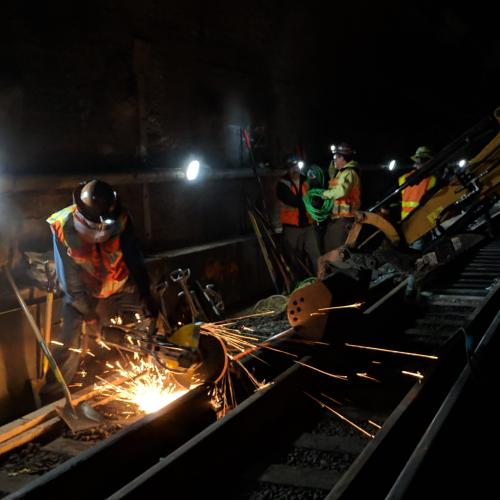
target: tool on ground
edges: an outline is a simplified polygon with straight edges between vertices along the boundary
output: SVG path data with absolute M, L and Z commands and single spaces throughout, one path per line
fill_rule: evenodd
M 193 323 L 199 320 L 201 315 L 201 311 L 199 307 L 196 306 L 194 302 L 193 297 L 187 285 L 187 280 L 189 279 L 191 272 L 189 268 L 185 269 L 179 269 L 175 270 L 170 273 L 170 278 L 174 283 L 179 284 L 184 294 L 185 298 L 190 310 Z
M 248 209 L 248 215 L 256 236 L 269 273 L 274 286 L 276 292 L 279 294 L 281 290 L 278 284 L 276 273 L 269 254 L 264 242 L 260 229 L 258 225 L 255 217 L 252 211 Z
M 285 288 L 287 293 L 290 293 L 292 289 L 292 284 L 295 279 L 294 275 L 290 267 L 287 262 L 285 257 L 278 247 L 275 241 L 273 236 L 272 231 L 263 213 L 259 211 L 255 206 L 254 211 L 260 219 L 264 233 L 267 237 L 271 245 L 276 260 L 284 281 Z M 306 272 L 310 273 L 309 271 Z
M 37 269 L 31 274 L 35 275 L 38 271 L 39 276 L 38 283 L 43 283 L 47 291 L 44 320 L 43 336 L 46 344 L 50 345 L 51 338 L 53 302 L 55 286 L 50 267 L 50 263 L 44 254 L 40 254 L 32 252 L 26 252 L 25 254 L 28 260 L 28 264 L 33 268 Z M 36 351 L 36 379 L 30 380 L 34 401 L 37 408 L 42 406 L 40 395 L 41 389 L 45 383 L 45 378 L 49 367 L 47 358 L 44 355 L 39 345 Z M 43 280 L 41 277 L 41 269 L 43 269 Z
M 64 395 L 66 399 L 66 403 L 64 407 L 56 407 L 55 409 L 61 418 L 73 432 L 95 427 L 103 423 L 103 419 L 95 410 L 85 403 L 80 403 L 76 405 L 73 403 L 69 389 L 59 368 L 43 337 L 16 284 L 8 267 L 3 267 L 3 270 L 32 329 L 35 335 L 39 345 L 47 359 L 49 366 L 53 372 L 56 379 L 63 389 Z
M 224 305 L 220 296 L 211 288 L 214 285 L 207 285 L 203 287 L 199 280 L 196 280 L 196 284 L 202 296 L 206 302 L 210 309 L 209 320 L 216 321 L 223 319 Z

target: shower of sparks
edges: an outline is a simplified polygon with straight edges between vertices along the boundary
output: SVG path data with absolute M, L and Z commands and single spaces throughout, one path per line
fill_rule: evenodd
M 125 382 L 119 385 L 112 384 L 100 377 L 96 377 L 101 381 L 101 384 L 96 384 L 96 388 L 101 390 L 104 396 L 115 396 L 117 400 L 134 404 L 142 411 L 147 414 L 155 412 L 171 403 L 188 392 L 188 389 L 182 388 L 177 384 L 171 372 L 164 370 L 160 371 L 155 364 L 149 363 L 144 359 L 137 357 L 134 361 L 130 361 L 129 365 L 125 367 L 118 361 L 113 365 L 106 363 L 108 367 L 112 366 L 115 372 L 126 378 Z
M 352 344 L 346 343 L 344 344 L 348 347 L 371 350 L 396 354 L 406 355 L 410 356 L 421 357 L 429 359 L 438 359 L 438 356 L 432 355 L 428 355 L 416 353 L 399 351 L 373 347 L 369 346 L 356 345 Z
M 98 339 L 96 342 L 99 346 L 107 350 L 111 351 L 111 349 L 102 339 Z
M 222 320 L 218 322 L 212 323 L 211 324 L 213 325 L 224 324 L 228 325 L 233 324 L 240 320 L 245 319 L 257 317 L 267 316 L 276 314 L 276 311 L 266 311 L 266 312 L 251 314 L 238 317 L 234 318 L 231 318 L 230 322 L 227 322 L 227 320 Z
M 261 389 L 268 385 L 265 381 L 261 382 L 258 381 L 250 372 L 240 361 L 236 361 L 237 364 L 242 368 L 249 378 L 250 380 L 254 385 L 256 389 L 257 390 Z
M 76 348 L 68 348 L 68 350 L 73 352 L 81 354 L 83 351 L 82 349 Z
M 360 373 L 356 373 L 356 374 L 358 377 L 366 379 L 377 382 L 377 383 L 381 383 L 381 381 L 375 378 L 370 376 L 365 372 L 358 372 Z
M 322 308 L 318 308 L 318 311 L 326 311 L 338 309 L 357 308 L 359 309 L 364 303 L 365 302 L 357 302 L 359 303 L 348 304 L 350 305 L 337 306 L 333 306 Z
M 334 414 L 360 432 L 364 435 L 371 438 L 375 437 L 374 435 L 369 433 L 365 430 L 341 414 L 318 399 L 306 392 L 304 393 L 318 403 L 321 407 L 325 408 Z
M 57 345 L 60 346 L 64 346 L 64 343 L 54 340 L 51 340 L 51 344 Z
M 276 351 L 289 356 L 296 357 L 296 355 L 282 350 L 271 347 L 269 343 L 273 341 L 273 337 L 267 338 L 252 332 L 252 334 L 245 334 L 235 328 L 229 328 L 229 325 L 234 325 L 234 321 L 224 323 L 220 322 L 214 323 L 205 323 L 201 325 L 201 330 L 215 337 L 224 343 L 227 348 L 230 361 L 236 361 L 245 355 L 249 355 L 253 352 L 262 348 Z M 255 316 L 260 316 L 263 314 L 256 314 Z
M 303 366 L 311 369 L 318 372 L 333 378 L 345 381 L 349 380 L 347 379 L 349 378 L 345 375 L 338 375 L 327 372 L 312 366 L 299 361 L 293 361 L 296 363 Z
M 425 377 L 418 371 L 416 372 L 412 372 L 403 370 L 402 371 L 403 374 L 415 377 L 421 380 L 422 379 Z
M 309 339 L 295 339 L 291 338 L 286 340 L 286 342 L 295 343 L 299 343 L 309 345 L 329 346 L 331 345 L 327 342 L 323 342 Z
M 121 317 L 120 316 L 116 316 L 118 317 L 112 318 L 110 320 L 112 324 L 118 325 L 122 325 L 123 321 Z
M 372 420 L 368 420 L 368 424 L 369 423 L 378 429 L 380 429 L 383 427 L 373 421 Z
M 371 363 L 373 364 L 380 365 L 383 364 L 379 361 L 372 360 Z
M 328 399 L 329 399 L 339 405 L 342 406 L 342 403 L 339 401 L 330 396 L 327 395 L 323 393 L 321 393 L 322 396 Z

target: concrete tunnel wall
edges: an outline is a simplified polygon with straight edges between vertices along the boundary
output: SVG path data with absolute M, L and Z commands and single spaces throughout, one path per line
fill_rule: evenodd
M 247 217 L 246 198 L 253 202 L 258 198 L 259 189 L 252 172 L 245 170 L 215 174 L 190 185 L 179 171 L 135 176 L 124 174 L 101 177 L 115 184 L 124 203 L 132 214 L 138 234 L 143 244 L 148 270 L 154 283 L 167 279 L 170 271 L 180 267 L 190 267 L 193 279 L 213 283 L 222 294 L 227 306 L 249 302 L 273 291 L 271 282 Z M 23 251 L 51 252 L 50 230 L 45 220 L 51 213 L 71 203 L 72 179 L 46 176 L 13 183 L 4 178 L 1 190 L 3 228 L 2 241 L 11 248 L 13 274 L 39 325 L 43 325 L 46 292 L 33 287 L 26 273 L 27 266 L 23 257 Z M 4 276 L 0 272 L 0 423 L 34 410 L 29 379 L 35 378 L 36 362 L 36 340 Z M 277 215 L 273 192 L 278 172 L 268 171 L 262 178 L 267 205 L 275 220 Z M 56 299 L 54 305 L 54 322 L 53 337 L 57 338 L 60 327 L 60 300 Z M 178 293 L 171 286 L 169 293 Z

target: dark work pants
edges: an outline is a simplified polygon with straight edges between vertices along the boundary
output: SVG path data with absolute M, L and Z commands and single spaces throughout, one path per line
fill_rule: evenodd
M 315 227 L 311 225 L 304 227 L 285 226 L 283 228 L 284 242 L 286 247 L 287 253 L 291 261 L 296 275 L 301 276 L 305 274 L 304 269 L 297 262 L 297 258 L 303 260 L 304 256 L 308 256 L 310 260 L 311 270 L 314 276 L 317 271 L 317 261 L 320 255 L 319 247 Z

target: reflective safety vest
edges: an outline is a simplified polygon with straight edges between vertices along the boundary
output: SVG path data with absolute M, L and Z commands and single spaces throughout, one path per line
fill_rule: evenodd
M 299 227 L 299 209 L 285 204 L 286 203 L 281 202 L 280 211 L 280 221 L 282 225 L 290 225 L 294 226 Z M 290 190 L 294 196 L 297 196 L 298 190 L 294 182 L 285 178 L 281 178 L 279 182 L 281 182 L 287 186 Z M 308 188 L 306 182 L 302 182 L 301 191 L 302 196 L 306 195 Z M 312 219 L 309 213 L 305 211 L 310 225 L 312 223 Z
M 402 192 L 401 221 L 402 220 L 407 217 L 414 209 L 418 207 L 422 198 L 426 192 L 433 188 L 436 184 L 436 176 L 431 176 L 422 180 L 419 184 L 405 188 Z M 416 170 L 411 170 L 413 171 L 399 177 L 399 186 L 403 185 L 407 180 L 409 176 L 413 174 Z
M 341 170 L 339 170 L 335 177 L 329 181 L 329 188 L 336 186 L 340 181 L 343 175 L 345 175 L 348 171 L 354 173 L 354 183 L 349 192 L 344 197 L 333 200 L 333 205 L 331 215 L 332 218 L 343 217 L 353 217 L 355 212 L 359 210 L 361 205 L 361 187 L 359 175 L 355 169 L 348 164 Z
M 121 214 L 116 223 L 116 229 L 110 239 L 98 244 L 85 242 L 73 226 L 73 215 L 76 210 L 76 205 L 71 205 L 51 215 L 47 220 L 54 234 L 66 250 L 68 256 L 79 266 L 81 280 L 87 287 L 90 295 L 97 298 L 106 298 L 120 291 L 128 278 L 129 272 L 124 260 L 122 251 L 120 247 L 120 235 L 123 231 L 127 222 L 127 214 Z

